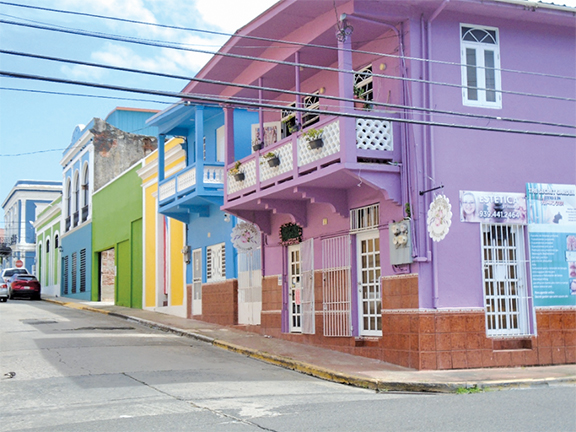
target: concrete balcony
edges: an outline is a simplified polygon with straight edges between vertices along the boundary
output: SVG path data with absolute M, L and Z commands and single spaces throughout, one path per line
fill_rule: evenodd
M 189 213 L 195 213 L 204 214 L 207 210 L 205 207 L 209 204 L 221 205 L 223 201 L 224 175 L 224 165 L 220 163 L 211 164 L 191 165 L 160 182 L 158 195 L 159 207 L 160 212 L 176 219 L 187 222 Z
M 388 121 L 334 117 L 328 117 L 312 126 L 316 129 L 323 129 L 323 147 L 311 150 L 303 134 L 306 130 L 296 133 L 241 160 L 240 171 L 244 173 L 244 180 L 238 181 L 228 170 L 224 210 L 251 220 L 250 211 L 269 211 L 292 214 L 303 225 L 307 222 L 297 216 L 298 208 L 304 201 L 332 203 L 336 211 L 346 216 L 350 210 L 343 204 L 338 204 L 338 194 L 346 195 L 346 191 L 361 182 L 366 182 L 386 190 L 391 199 L 400 202 L 400 169 L 397 162 L 401 160 L 399 146 L 394 146 L 395 135 L 400 135 L 399 125 Z M 271 152 L 280 158 L 280 165 L 273 167 L 269 166 L 265 154 Z

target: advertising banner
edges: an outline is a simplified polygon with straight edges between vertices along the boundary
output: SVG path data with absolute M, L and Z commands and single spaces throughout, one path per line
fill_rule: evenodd
M 525 195 L 520 193 L 485 192 L 471 191 L 460 191 L 460 222 L 494 223 L 526 224 L 526 202 Z
M 576 306 L 576 185 L 564 185 L 527 183 L 530 257 L 532 289 L 535 306 Z

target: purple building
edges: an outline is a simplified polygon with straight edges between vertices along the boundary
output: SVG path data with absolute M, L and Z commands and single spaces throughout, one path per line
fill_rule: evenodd
M 575 130 L 576 108 L 576 8 L 513 0 L 301 1 L 283 0 L 238 31 L 196 77 L 233 83 L 227 86 L 192 80 L 184 92 L 217 96 L 233 106 L 251 106 L 259 111 L 259 124 L 251 125 L 253 143 L 264 145 L 241 159 L 235 156 L 233 108 L 226 108 L 226 166 L 244 173 L 237 178 L 230 173 L 225 180 L 224 211 L 256 225 L 262 234 L 261 323 L 253 328 L 268 335 L 370 357 L 418 369 L 439 369 L 576 363 L 576 294 L 569 291 L 570 246 L 566 246 L 566 276 L 561 285 L 546 287 L 540 262 L 542 238 L 567 239 L 576 234 L 576 147 Z M 549 192 L 565 198 L 553 218 L 537 217 L 532 208 L 550 212 Z M 238 295 L 238 308 L 245 299 Z

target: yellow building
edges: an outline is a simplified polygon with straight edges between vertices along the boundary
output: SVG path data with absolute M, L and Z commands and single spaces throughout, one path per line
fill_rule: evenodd
M 143 308 L 182 317 L 189 316 L 186 298 L 186 261 L 190 259 L 189 254 L 185 253 L 186 224 L 158 213 L 158 149 L 144 159 L 142 168 L 137 172 L 142 180 L 143 210 Z M 166 177 L 174 174 L 186 167 L 186 153 L 182 146 L 183 138 L 173 138 L 165 143 L 165 167 Z

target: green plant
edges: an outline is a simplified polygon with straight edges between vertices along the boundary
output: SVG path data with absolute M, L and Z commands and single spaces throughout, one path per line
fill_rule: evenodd
M 456 394 L 467 394 L 480 393 L 484 391 L 483 389 L 478 387 L 475 385 L 472 387 L 459 387 L 456 392 Z
M 317 129 L 311 128 L 313 129 L 310 129 L 302 135 L 303 137 L 309 141 L 313 141 L 322 138 L 323 130 L 324 129 Z
M 270 159 L 278 156 L 276 154 L 272 152 L 269 152 L 262 156 L 265 157 L 263 158 Z
M 357 86 L 354 86 L 354 96 L 355 96 L 359 99 L 364 99 L 364 90 L 361 88 Z
M 290 222 L 280 225 L 279 234 L 280 240 L 280 244 L 287 246 L 301 243 L 302 239 L 303 229 L 297 224 Z
M 230 169 L 229 172 L 231 175 L 235 175 L 241 173 L 240 168 L 242 164 L 240 161 L 236 161 L 233 168 Z
M 404 207 L 407 220 L 411 218 L 411 207 L 409 203 L 405 203 L 405 207 Z

